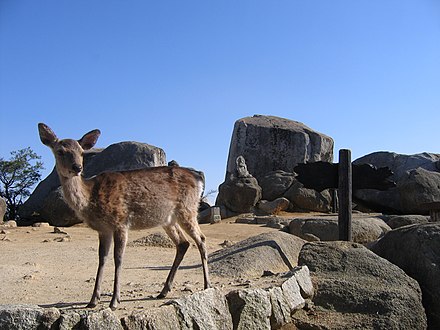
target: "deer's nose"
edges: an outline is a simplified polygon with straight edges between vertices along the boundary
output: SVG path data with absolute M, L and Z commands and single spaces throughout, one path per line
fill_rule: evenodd
M 73 164 L 72 166 L 72 170 L 76 173 L 80 173 L 82 170 L 82 165 L 78 164 Z

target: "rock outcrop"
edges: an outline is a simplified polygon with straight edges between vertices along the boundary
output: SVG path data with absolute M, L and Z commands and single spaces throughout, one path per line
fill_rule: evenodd
M 52 329 L 52 328 L 60 317 L 60 311 L 55 308 L 44 308 L 33 305 L 0 305 L 0 329 L 13 329 L 17 330 L 38 329 Z
M 423 296 L 423 301 L 428 317 L 428 324 L 430 329 L 440 329 L 440 284 L 439 280 L 440 276 L 440 222 L 406 226 L 393 230 L 388 233 L 372 247 L 372 251 L 403 269 L 408 275 L 418 281 L 422 290 Z
M 378 256 L 361 245 L 353 242 L 337 242 L 318 242 L 305 244 L 299 256 L 299 264 L 308 266 L 316 289 L 313 301 L 315 308 L 308 312 L 298 312 L 293 315 L 298 329 L 426 329 L 426 315 L 422 303 L 420 285 L 397 266 Z
M 216 205 L 225 208 L 234 214 L 253 212 L 255 206 L 260 200 L 262 196 L 262 190 L 257 181 L 247 169 L 245 158 L 239 155 L 236 159 L 234 171 L 228 174 L 224 183 L 219 186 L 219 192 L 216 201 Z
M 305 299 L 311 298 L 314 290 L 308 269 L 304 266 L 296 268 L 282 276 L 274 276 L 273 283 L 270 287 L 262 288 L 247 288 L 234 290 L 226 294 L 217 288 L 211 288 L 183 297 L 171 300 L 162 306 L 132 313 L 120 319 L 109 308 L 98 310 L 44 308 L 32 305 L 0 305 L 0 329 L 78 329 L 91 330 L 102 329 L 115 330 L 172 329 L 203 330 L 230 330 L 234 329 L 259 330 L 278 329 L 292 321 L 291 315 L 296 311 L 304 307 Z
M 88 178 L 103 172 L 119 171 L 140 169 L 153 166 L 159 166 L 166 165 L 165 153 L 162 149 L 147 144 L 135 142 L 122 142 L 111 145 L 103 150 L 93 149 L 85 153 L 84 160 L 84 176 Z M 41 181 L 27 201 L 19 209 L 20 225 L 31 224 L 37 222 L 46 221 L 55 226 L 69 226 L 81 222 L 63 200 L 59 179 L 55 168 L 47 178 Z
M 238 156 L 243 156 L 246 160 L 247 168 L 252 175 L 259 181 L 268 173 L 273 171 L 280 170 L 292 173 L 295 166 L 299 163 L 304 163 L 308 161 L 327 161 L 331 162 L 333 159 L 333 140 L 329 137 L 313 130 L 302 123 L 282 118 L 271 116 L 254 115 L 253 117 L 247 117 L 236 121 L 233 132 L 230 146 L 227 167 L 227 173 L 233 173 L 236 166 L 235 162 Z
M 386 191 L 382 191 L 367 189 L 355 190 L 354 195 L 356 201 L 378 212 L 390 212 L 400 214 L 426 214 L 429 212 L 421 206 L 422 204 L 440 200 L 440 154 L 423 153 L 412 155 L 405 155 L 388 152 L 376 152 L 355 160 L 353 164 L 361 164 L 368 163 L 378 167 L 389 167 L 394 174 L 389 178 L 396 182 L 397 186 Z
M 226 177 L 225 182 L 220 185 L 216 205 L 223 207 L 232 214 L 251 212 L 260 199 L 270 202 L 283 197 L 287 198 L 291 203 L 292 210 L 300 210 L 326 212 L 330 211 L 332 202 L 330 194 L 326 191 L 320 193 L 303 187 L 295 178 L 294 168 L 297 164 L 312 161 L 326 161 L 331 162 L 333 158 L 333 140 L 329 137 L 313 130 L 301 123 L 278 117 L 257 115 L 238 120 L 235 124 L 229 152 Z M 228 211 L 223 213 L 228 216 Z

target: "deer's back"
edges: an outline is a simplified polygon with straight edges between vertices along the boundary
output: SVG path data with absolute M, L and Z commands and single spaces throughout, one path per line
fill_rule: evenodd
M 129 226 L 134 229 L 149 228 L 157 226 L 162 226 L 173 220 L 173 215 L 182 209 L 191 214 L 196 214 L 203 189 L 203 174 L 190 169 L 179 167 L 154 167 L 146 169 L 122 172 L 103 173 L 91 179 L 93 184 L 91 201 L 86 221 L 94 230 L 103 230 L 117 226 Z

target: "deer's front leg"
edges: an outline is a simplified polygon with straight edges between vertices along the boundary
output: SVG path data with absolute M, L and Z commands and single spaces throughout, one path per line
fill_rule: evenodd
M 127 229 L 121 229 L 114 232 L 114 256 L 115 268 L 114 283 L 114 287 L 112 299 L 110 305 L 111 310 L 115 310 L 117 306 L 120 301 L 120 274 L 122 267 L 122 262 L 125 250 L 127 239 Z
M 101 291 L 101 286 L 103 275 L 104 266 L 109 252 L 112 240 L 112 233 L 99 233 L 99 263 L 95 283 L 95 285 L 92 297 L 86 308 L 95 308 L 98 303 L 100 299 Z

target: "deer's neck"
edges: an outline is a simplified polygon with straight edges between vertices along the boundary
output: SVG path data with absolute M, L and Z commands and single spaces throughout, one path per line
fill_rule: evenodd
M 85 181 L 82 176 L 77 176 L 70 178 L 64 178 L 60 176 L 60 179 L 62 187 L 64 198 L 67 203 L 76 213 L 80 214 L 89 204 L 91 193 L 91 187 L 89 183 Z

